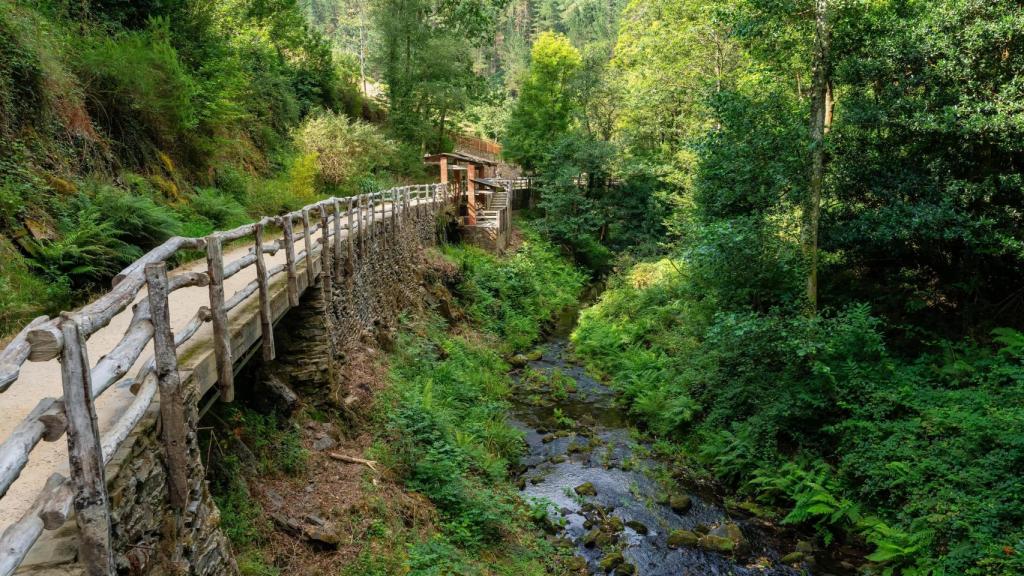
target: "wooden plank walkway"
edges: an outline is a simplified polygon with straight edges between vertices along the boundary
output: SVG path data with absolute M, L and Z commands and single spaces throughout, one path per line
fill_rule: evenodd
M 341 260 L 346 244 L 384 219 L 396 219 L 419 206 L 449 201 L 455 195 L 445 186 L 436 184 L 398 188 L 358 197 L 327 199 L 288 215 L 270 218 L 202 239 L 173 238 L 118 274 L 113 290 L 77 311 L 55 319 L 41 318 L 28 325 L 0 354 L 0 409 L 6 415 L 0 423 L 0 538 L 0 576 L 12 574 L 43 530 L 61 527 L 75 503 L 80 533 L 80 557 L 91 559 L 97 574 L 104 573 L 110 546 L 102 534 L 107 515 L 102 470 L 145 413 L 158 392 L 173 398 L 177 383 L 192 377 L 204 392 L 217 384 L 222 400 L 233 398 L 233 370 L 238 359 L 262 341 L 258 351 L 267 359 L 274 355 L 272 324 L 297 305 L 300 294 L 319 277 L 327 283 L 342 276 Z M 167 273 L 166 262 L 183 250 L 206 250 L 205 258 Z M 170 447 L 174 431 L 163 439 Z M 154 357 L 154 338 L 160 353 Z

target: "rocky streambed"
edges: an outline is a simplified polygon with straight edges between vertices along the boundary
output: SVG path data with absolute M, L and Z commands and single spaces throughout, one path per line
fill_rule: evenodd
M 773 524 L 755 516 L 728 511 L 712 494 L 685 488 L 652 455 L 652 447 L 634 436 L 623 413 L 615 405 L 613 391 L 593 379 L 569 358 L 567 341 L 561 337 L 528 357 L 517 358 L 514 422 L 524 433 L 529 449 L 520 464 L 519 486 L 525 498 L 548 510 L 546 522 L 551 532 L 569 541 L 591 574 L 662 576 L 745 575 L 783 576 L 853 574 L 852 567 L 826 564 L 816 560 L 814 547 L 807 541 L 781 538 Z

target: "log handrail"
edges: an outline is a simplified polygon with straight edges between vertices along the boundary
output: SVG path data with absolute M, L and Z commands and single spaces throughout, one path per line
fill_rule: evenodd
M 191 340 L 206 322 L 212 322 L 221 399 L 231 401 L 234 391 L 228 314 L 258 292 L 263 359 L 273 359 L 274 351 L 269 285 L 278 274 L 286 275 L 289 306 L 298 306 L 298 273 L 303 264 L 308 286 L 315 281 L 314 258 L 321 256 L 319 278 L 325 287 L 343 278 L 343 256 L 354 258 L 354 242 L 381 242 L 385 236 L 379 227 L 389 221 L 398 228 L 424 205 L 448 202 L 453 197 L 449 184 L 431 184 L 396 188 L 347 198 L 328 198 L 281 216 L 269 217 L 203 238 L 174 237 L 141 257 L 114 277 L 111 290 L 87 305 L 56 318 L 38 317 L 26 325 L 0 352 L 0 394 L 17 384 L 23 363 L 49 361 L 60 357 L 65 397 L 43 398 L 0 444 L 0 502 L 27 464 L 31 453 L 41 440 L 51 442 L 68 436 L 71 477 L 53 473 L 27 511 L 0 534 L 0 576 L 11 576 L 43 531 L 60 528 L 76 508 L 80 537 L 79 558 L 90 559 L 87 574 L 109 574 L 110 566 L 109 502 L 102 470 L 140 421 L 157 395 L 174 394 L 164 417 L 182 418 L 175 352 Z M 183 328 L 172 334 L 166 300 L 177 289 L 208 286 L 210 297 L 208 305 L 197 303 L 197 311 Z M 136 396 L 108 430 L 98 430 L 93 402 L 118 381 L 127 385 Z M 117 344 L 91 365 L 85 351 L 85 341 L 131 305 L 132 319 Z M 201 271 L 165 272 L 180 252 L 204 250 L 207 269 Z M 232 294 L 224 294 L 224 281 L 252 266 L 257 267 L 256 278 Z M 247 254 L 228 263 L 223 260 L 226 244 L 246 239 L 251 243 Z M 285 263 L 268 267 L 263 255 L 285 251 Z M 183 422 L 175 422 L 164 436 L 180 444 Z M 180 476 L 175 478 L 173 499 L 177 508 L 183 495 Z M 148 345 L 156 340 L 156 351 L 139 363 Z M 166 448 L 180 461 L 180 446 Z M 342 229 L 348 232 L 347 248 L 342 244 Z M 125 375 L 136 365 L 141 366 L 133 377 Z M 273 240 L 264 241 L 270 231 L 278 234 Z

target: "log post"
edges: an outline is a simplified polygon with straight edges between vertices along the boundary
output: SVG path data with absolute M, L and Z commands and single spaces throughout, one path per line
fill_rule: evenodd
M 476 224 L 477 220 L 476 209 L 476 185 L 475 178 L 476 164 L 468 164 L 467 169 L 467 224 L 472 226 Z
M 334 222 L 333 220 L 334 242 L 334 266 L 335 282 L 340 283 L 343 277 L 342 254 L 341 221 L 340 199 L 334 198 L 333 202 Z M 351 226 L 348 233 L 351 239 Z
M 64 347 L 61 356 L 63 389 L 68 422 L 67 431 L 70 470 L 74 494 L 73 505 L 79 531 L 79 559 L 89 576 L 111 576 L 113 572 L 109 507 L 101 442 L 91 390 L 90 368 L 84 338 L 75 319 L 65 313 L 60 324 Z
M 333 260 L 332 251 L 332 246 L 329 234 L 329 219 L 326 206 L 322 205 L 320 210 L 321 214 L 322 237 L 321 260 L 320 276 L 321 278 L 321 285 L 324 295 L 324 301 L 329 304 L 331 299 L 333 274 L 332 267 Z
M 354 245 L 355 241 L 355 229 L 353 226 L 353 222 L 355 222 L 355 210 L 352 209 L 352 200 L 350 197 L 348 200 L 348 257 L 349 275 L 354 270 L 355 262 L 355 249 Z M 355 205 L 358 209 L 358 199 L 356 199 Z
M 225 305 L 224 290 L 222 237 L 218 234 L 214 234 L 207 237 L 207 254 L 208 274 L 210 281 L 208 285 L 214 337 L 214 344 L 218 373 L 218 387 L 223 401 L 232 402 L 234 397 L 233 374 L 233 363 L 227 315 Z
M 381 200 L 380 204 L 381 220 L 382 224 L 384 227 L 384 232 L 386 233 L 387 204 L 385 200 L 384 191 L 380 195 Z M 394 204 L 392 200 L 392 208 Z
M 269 279 L 265 259 L 261 248 L 263 239 L 264 222 L 260 221 L 256 225 L 254 232 L 255 236 L 257 280 L 258 284 L 261 328 L 261 343 L 262 359 L 267 362 L 272 361 L 276 356 L 269 291 Z
M 170 505 L 179 514 L 186 509 L 189 499 L 189 469 L 187 431 L 188 426 L 185 409 L 185 400 L 178 371 L 175 343 L 169 316 L 167 275 L 165 262 L 146 264 L 145 270 L 154 334 L 154 350 L 156 371 L 160 396 L 161 438 L 165 454 L 168 477 Z
M 303 237 L 306 256 L 306 269 L 307 285 L 312 286 L 315 280 L 313 265 L 313 260 L 311 232 L 309 213 L 309 208 L 302 208 L 301 216 L 304 229 L 304 233 Z
M 364 231 L 365 225 L 363 207 L 362 209 L 363 201 L 363 195 L 357 196 L 356 205 L 356 216 L 358 224 L 358 232 L 359 252 L 361 257 L 365 252 Z
M 285 251 L 287 272 L 287 287 L 290 307 L 297 307 L 299 303 L 296 266 L 295 259 L 296 259 L 294 241 L 294 234 L 292 224 L 292 214 L 286 214 L 281 219 L 285 243 Z

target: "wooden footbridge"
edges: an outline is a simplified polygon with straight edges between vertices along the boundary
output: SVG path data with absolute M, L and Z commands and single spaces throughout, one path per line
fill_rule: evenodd
M 77 523 L 77 559 L 89 575 L 112 575 L 110 499 L 105 480 L 105 467 L 139 423 L 155 399 L 159 398 L 160 438 L 167 470 L 169 499 L 173 509 L 187 506 L 186 450 L 189 443 L 182 383 L 185 371 L 218 390 L 213 397 L 230 402 L 234 396 L 234 373 L 243 353 L 259 353 L 265 361 L 275 358 L 273 324 L 296 305 L 305 288 L 319 281 L 326 290 L 344 278 L 343 261 L 351 262 L 360 245 L 401 227 L 407 218 L 460 200 L 454 185 L 433 184 L 398 188 L 347 198 L 330 198 L 293 212 L 201 238 L 173 238 L 133 263 L 114 278 L 112 290 L 86 306 L 55 318 L 40 317 L 26 326 L 0 354 L 0 407 L 16 393 L 36 404 L 21 420 L 16 410 L 7 409 L 6 437 L 0 447 L 0 521 L 7 524 L 0 537 L 0 576 L 13 575 L 43 531 L 60 529 L 72 515 Z M 201 251 L 204 259 L 169 272 L 168 264 Z M 66 466 L 62 465 L 58 440 L 66 436 Z

